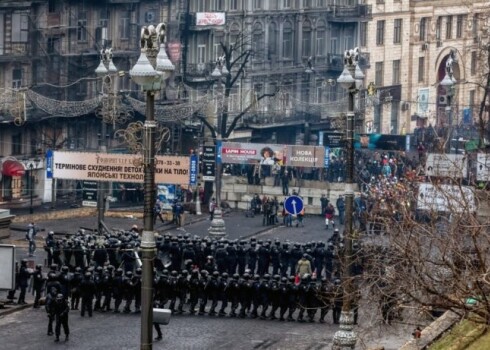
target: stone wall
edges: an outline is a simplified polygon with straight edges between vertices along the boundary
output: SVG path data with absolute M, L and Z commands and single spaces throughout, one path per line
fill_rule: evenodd
M 249 185 L 245 177 L 223 176 L 221 198 L 229 204 L 233 209 L 248 209 L 252 198 L 256 192 L 261 196 L 276 197 L 280 202 L 286 197 L 282 195 L 282 186 L 273 186 L 273 178 L 266 178 L 264 184 L 258 185 Z M 339 195 L 343 194 L 345 190 L 345 183 L 331 183 L 319 181 L 299 180 L 291 180 L 289 187 L 289 192 L 297 191 L 304 201 L 306 214 L 320 214 L 321 210 L 320 198 L 323 193 L 334 205 Z

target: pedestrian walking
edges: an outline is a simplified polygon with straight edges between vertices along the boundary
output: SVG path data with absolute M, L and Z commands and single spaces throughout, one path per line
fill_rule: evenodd
M 26 240 L 28 240 L 29 244 L 29 257 L 33 257 L 36 249 L 35 237 L 36 237 L 38 230 L 38 229 L 32 221 L 28 226 L 28 228 L 26 234 Z

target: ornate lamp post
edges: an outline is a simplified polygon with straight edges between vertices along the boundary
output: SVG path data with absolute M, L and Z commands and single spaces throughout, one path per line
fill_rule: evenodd
M 165 50 L 166 32 L 166 26 L 163 22 L 154 27 L 153 25 L 143 27 L 141 31 L 141 54 L 135 65 L 130 71 L 130 76 L 135 83 L 141 86 L 146 93 L 146 118 L 143 129 L 144 203 L 143 231 L 141 241 L 142 275 L 141 298 L 141 350 L 152 350 L 152 330 L 153 316 L 152 312 L 153 286 L 153 262 L 155 255 L 155 239 L 153 227 L 153 208 L 155 204 L 155 132 L 157 125 L 155 118 L 155 93 L 161 90 L 166 80 L 175 69 Z M 149 59 L 155 62 L 153 65 Z
M 447 105 L 445 109 L 447 120 L 449 127 L 448 139 L 447 144 L 448 144 L 447 149 L 448 153 L 451 153 L 451 143 L 453 135 L 454 130 L 452 116 L 452 100 L 454 92 L 454 87 L 457 82 L 453 75 L 453 64 L 455 60 L 455 54 L 452 50 L 446 62 L 445 73 L 444 77 L 440 83 L 445 90 L 447 98 Z
M 350 349 L 354 349 L 357 341 L 356 333 L 353 331 L 354 323 L 354 314 L 352 308 L 352 301 L 353 289 L 352 276 L 353 250 L 352 246 L 354 237 L 353 224 L 354 198 L 354 121 L 355 117 L 354 108 L 354 101 L 355 97 L 362 85 L 364 75 L 358 65 L 359 55 L 359 51 L 357 47 L 353 50 L 347 50 L 344 54 L 344 69 L 337 81 L 342 87 L 348 91 L 348 105 L 346 130 L 347 152 L 347 169 L 345 191 L 345 198 L 346 209 L 344 238 L 345 236 L 345 250 L 342 258 L 343 271 L 342 276 L 344 289 L 342 311 L 340 319 L 340 329 L 334 335 L 332 350 Z
M 105 97 L 113 92 L 113 87 L 112 82 L 113 78 L 117 72 L 117 69 L 114 64 L 112 58 L 113 56 L 111 48 L 101 50 L 101 60 L 99 65 L 95 71 L 98 77 L 102 77 L 103 81 L 102 84 L 102 92 Z M 100 235 L 103 231 L 103 223 L 105 211 L 106 190 L 106 184 L 99 180 L 97 187 L 98 187 L 97 196 L 98 220 L 98 232 Z M 107 138 L 106 140 L 107 129 L 106 122 L 107 116 L 103 115 L 101 130 L 101 135 L 99 141 L 99 150 L 102 154 L 107 152 Z
M 214 211 L 213 220 L 211 221 L 211 225 L 208 232 L 211 236 L 222 237 L 226 235 L 226 229 L 222 214 L 221 205 L 221 187 L 222 173 L 221 154 L 220 156 L 222 137 L 222 114 L 219 107 L 217 109 L 217 119 L 216 138 L 215 143 L 216 147 L 215 160 L 215 173 L 216 207 Z M 221 78 L 228 75 L 229 71 L 226 67 L 224 57 L 218 57 L 215 68 L 211 74 L 211 77 L 218 83 L 217 87 L 221 87 Z M 225 100 L 224 103 L 228 103 Z

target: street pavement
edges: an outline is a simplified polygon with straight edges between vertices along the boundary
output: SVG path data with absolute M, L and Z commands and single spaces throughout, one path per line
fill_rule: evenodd
M 169 326 L 162 326 L 163 341 L 153 343 L 156 349 L 330 349 L 332 337 L 339 326 L 333 325 L 329 313 L 326 324 L 315 323 L 307 324 L 245 319 L 236 319 L 201 316 L 177 315 L 172 317 Z M 26 308 L 10 314 L 0 313 L 0 336 L 2 349 L 49 349 L 62 347 L 68 349 L 135 349 L 139 347 L 140 331 L 140 319 L 138 315 L 127 315 L 107 313 L 95 313 L 93 318 L 82 318 L 78 311 L 71 311 L 70 316 L 71 335 L 69 342 L 57 344 L 53 342 L 53 338 L 46 336 L 47 318 L 43 309 Z M 319 216 L 310 216 L 305 218 L 304 227 L 262 226 L 262 215 L 247 219 L 243 212 L 233 212 L 224 218 L 229 239 L 241 239 L 255 236 L 259 239 L 278 239 L 282 241 L 302 242 L 327 240 L 333 232 L 332 228 L 327 231 L 324 226 L 324 219 Z M 397 349 L 410 339 L 411 327 L 403 325 L 370 327 L 358 327 L 359 337 L 359 349 L 373 348 L 377 346 L 384 346 L 386 350 Z M 44 263 L 45 253 L 42 249 L 42 238 L 49 230 L 69 232 L 74 232 L 81 227 L 95 227 L 96 217 L 41 222 L 36 224 L 46 229 L 41 233 L 34 263 Z M 206 216 L 187 215 L 186 221 L 191 224 L 178 228 L 172 225 L 156 224 L 156 230 L 173 234 L 186 232 L 200 236 L 206 236 L 210 223 Z M 5 243 L 13 243 L 17 245 L 17 259 L 27 258 L 25 232 L 13 231 L 11 239 Z M 141 220 L 133 219 L 128 214 L 128 218 L 106 218 L 109 228 L 128 229 L 135 224 L 141 227 Z M 360 311 L 360 320 L 371 319 Z M 6 293 L 0 291 L 0 299 L 5 299 Z M 33 302 L 30 292 L 26 301 Z

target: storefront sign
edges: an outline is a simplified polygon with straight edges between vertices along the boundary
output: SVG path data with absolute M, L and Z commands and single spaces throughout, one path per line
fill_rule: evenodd
M 204 146 L 203 149 L 203 180 L 206 181 L 214 181 L 215 179 L 215 173 L 216 153 L 215 155 L 216 150 L 215 146 Z
M 324 147 L 311 146 L 293 145 L 287 145 L 287 152 L 286 163 L 288 166 L 299 167 L 323 167 L 324 165 L 325 151 Z
M 195 155 L 191 155 L 190 160 L 190 174 L 189 183 L 191 186 L 195 186 L 197 185 L 198 169 L 198 156 L 194 154 Z
M 221 26 L 226 24 L 226 22 L 225 17 L 226 17 L 224 12 L 199 12 L 197 13 L 196 14 L 196 26 Z
M 83 181 L 82 206 L 95 207 L 97 206 L 97 198 L 98 182 L 96 181 Z
M 53 177 L 59 179 L 88 180 L 95 181 L 116 182 L 143 183 L 144 175 L 142 157 L 137 155 L 99 153 L 64 152 L 55 151 L 53 159 Z M 155 183 L 182 184 L 189 184 L 190 161 L 189 157 L 177 156 L 156 156 L 155 179 Z

